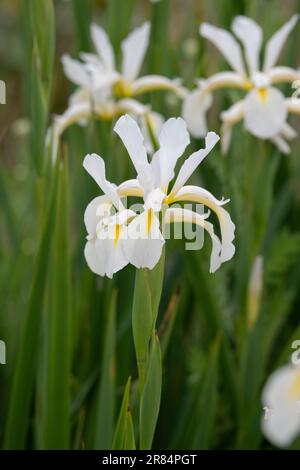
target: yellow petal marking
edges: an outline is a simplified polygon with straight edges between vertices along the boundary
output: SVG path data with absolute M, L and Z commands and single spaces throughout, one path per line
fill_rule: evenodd
M 289 391 L 289 398 L 292 400 L 299 399 L 300 397 L 300 371 L 297 371 L 293 380 L 292 385 Z
M 258 89 L 258 92 L 261 100 L 264 106 L 266 104 L 268 95 L 267 90 L 265 87 L 262 87 Z
M 153 220 L 153 209 L 149 208 L 151 209 L 148 209 L 147 214 L 147 221 L 146 232 L 148 236 L 149 234 L 152 226 Z
M 116 98 L 127 98 L 132 96 L 132 87 L 127 83 L 123 80 L 118 80 L 113 86 L 113 91 Z
M 115 229 L 114 244 L 115 248 L 117 246 L 121 231 L 121 226 L 120 224 L 116 224 Z

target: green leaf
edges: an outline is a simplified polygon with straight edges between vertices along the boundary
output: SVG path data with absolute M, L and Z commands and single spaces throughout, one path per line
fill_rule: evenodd
M 142 390 L 144 382 L 149 351 L 149 343 L 156 321 L 162 289 L 164 269 L 164 251 L 160 260 L 153 270 L 145 269 L 138 269 L 136 273 L 133 304 L 132 318 L 133 334 L 139 374 L 140 382 L 140 390 Z
M 48 109 L 51 87 L 55 42 L 55 33 L 54 10 L 52 0 L 23 0 L 22 5 L 21 14 L 22 20 L 24 44 L 24 65 L 27 106 L 32 125 L 31 138 L 31 146 L 37 172 L 40 174 L 45 170 L 44 150 L 45 136 L 48 114 Z
M 119 0 L 110 0 L 107 3 L 108 10 L 107 11 L 107 19 L 109 36 L 115 50 L 118 52 L 121 42 L 129 32 L 131 28 L 130 22 L 135 3 L 135 0 L 128 0 L 120 2 Z
M 113 441 L 112 450 L 124 450 L 124 445 L 126 432 L 127 416 L 129 404 L 131 377 L 129 377 L 126 385 L 124 393 L 120 411 L 116 427 Z
M 218 393 L 217 389 L 218 385 L 218 363 L 220 344 L 220 338 L 218 338 L 212 345 L 212 347 L 208 357 L 206 369 L 199 400 L 199 420 L 197 420 L 197 424 L 194 435 L 192 447 L 196 449 L 207 449 L 211 448 L 212 440 L 214 436 L 214 431 L 216 422 L 217 410 L 217 397 Z
M 84 0 L 86 1 L 78 0 L 72 0 L 73 6 L 73 11 L 76 28 L 76 36 L 78 43 L 78 50 L 82 52 L 83 51 L 90 51 L 90 37 L 91 15 L 91 0 Z
M 93 446 L 94 449 L 110 449 L 112 444 L 113 435 L 114 417 L 115 389 L 115 362 L 116 324 L 116 301 L 117 295 L 116 290 L 114 290 L 111 297 L 110 306 L 107 317 L 107 328 L 106 326 L 104 349 L 102 359 L 102 368 L 98 393 L 97 400 L 96 423 L 95 434 Z
M 125 431 L 124 450 L 136 450 L 135 439 L 134 433 L 134 429 L 131 411 L 129 410 L 128 409 L 126 416 Z
M 71 335 L 72 331 L 71 322 L 71 276 L 69 247 L 70 243 L 70 238 L 68 226 L 69 222 L 68 193 L 68 175 L 67 164 L 65 160 L 61 165 L 58 192 L 58 200 L 53 245 L 53 253 L 51 275 L 51 299 L 46 326 L 48 337 L 48 345 L 46 383 L 46 391 L 47 395 L 46 404 L 44 438 L 45 449 L 70 449 L 71 403 Z
M 162 364 L 160 344 L 157 336 L 155 335 L 152 340 L 149 362 L 145 384 L 141 398 L 140 409 L 140 449 L 145 450 L 150 450 L 151 448 L 159 412 L 161 399 L 162 377 Z
M 42 233 L 37 256 L 33 273 L 33 282 L 27 309 L 21 330 L 17 355 L 9 404 L 4 444 L 4 448 L 11 449 L 24 449 L 27 428 L 29 421 L 29 413 L 36 367 L 36 359 L 38 355 L 38 339 L 41 322 L 41 314 L 47 277 L 50 254 L 50 249 L 55 221 L 55 216 L 57 200 L 58 168 L 58 163 L 57 163 L 53 177 L 49 200 L 49 204 L 44 221 Z

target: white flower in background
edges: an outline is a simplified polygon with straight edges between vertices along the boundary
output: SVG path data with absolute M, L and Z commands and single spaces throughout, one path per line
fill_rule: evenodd
M 242 120 L 246 129 L 255 136 L 262 139 L 269 139 L 285 153 L 289 152 L 289 147 L 285 139 L 292 139 L 297 135 L 287 122 L 288 112 L 295 113 L 300 113 L 300 105 L 293 103 L 291 99 L 285 99 L 283 94 L 275 85 L 286 82 L 291 83 L 300 78 L 299 70 L 284 66 L 275 66 L 287 37 L 298 21 L 298 15 L 294 15 L 291 19 L 280 28 L 267 42 L 262 67 L 260 63 L 260 56 L 263 37 L 262 30 L 256 22 L 244 16 L 238 16 L 234 18 L 231 29 L 243 47 L 243 54 L 239 43 L 230 32 L 206 23 L 201 24 L 200 33 L 203 37 L 208 39 L 217 47 L 233 70 L 218 73 L 205 80 L 200 80 L 196 89 L 187 95 L 183 105 L 183 116 L 192 135 L 196 137 L 202 137 L 207 133 L 206 118 L 206 113 L 212 103 L 212 92 L 221 88 L 237 88 L 246 92 L 245 97 L 237 102 L 220 116 L 223 122 L 222 131 L 222 149 L 224 153 L 228 150 L 231 138 L 231 132 L 233 125 Z
M 116 60 L 112 46 L 106 33 L 102 28 L 94 24 L 91 27 L 91 36 L 97 54 L 89 53 L 81 53 L 82 62 L 73 59 L 67 55 L 63 56 L 62 61 L 65 73 L 70 80 L 81 88 L 72 96 L 72 102 L 80 100 L 86 100 L 87 96 L 92 96 L 97 103 L 97 97 L 93 94 L 107 85 L 112 85 L 112 93 L 115 98 L 124 98 L 133 97 L 148 91 L 159 90 L 171 90 L 177 93 L 181 96 L 185 92 L 178 83 L 178 80 L 172 80 L 166 77 L 158 75 L 147 75 L 142 77 L 138 77 L 149 42 L 150 28 L 150 23 L 146 21 L 143 25 L 133 30 L 121 43 L 122 58 L 120 70 L 117 69 Z
M 167 90 L 175 93 L 182 98 L 186 94 L 185 89 L 176 81 L 160 75 L 149 75 L 138 77 L 149 42 L 150 23 L 146 22 L 140 27 L 133 30 L 121 44 L 122 60 L 120 71 L 116 68 L 116 60 L 112 46 L 106 32 L 100 27 L 94 24 L 91 27 L 91 35 L 96 53 L 81 53 L 81 61 L 73 59 L 68 55 L 63 55 L 62 60 L 65 74 L 78 88 L 70 97 L 69 106 L 63 114 L 55 117 L 52 131 L 53 135 L 53 158 L 55 158 L 59 138 L 66 128 L 75 123 L 85 125 L 92 117 L 104 120 L 111 120 L 126 113 L 138 116 L 150 114 L 150 107 L 138 102 L 135 97 L 145 92 L 159 90 Z
M 261 420 L 262 430 L 266 438 L 273 444 L 278 447 L 289 447 L 297 436 L 300 434 L 300 368 L 292 365 L 286 365 L 274 372 L 269 378 L 263 390 L 262 397 L 262 403 L 267 407 L 273 411 Z
M 228 212 L 222 207 L 227 201 L 217 199 L 208 191 L 200 187 L 185 184 L 192 174 L 218 141 L 219 137 L 213 132 L 208 133 L 205 140 L 205 148 L 199 150 L 188 157 L 182 165 L 170 191 L 169 188 L 170 182 L 174 179 L 176 163 L 183 154 L 190 141 L 185 122 L 180 118 L 171 118 L 163 124 L 158 138 L 159 148 L 149 163 L 143 136 L 136 122 L 128 114 L 118 119 L 114 129 L 123 141 L 137 173 L 137 178 L 123 182 L 120 186 L 116 186 L 106 180 L 104 161 L 96 154 L 86 156 L 83 163 L 84 167 L 105 194 L 94 199 L 88 206 L 85 213 L 85 223 L 88 234 L 85 255 L 88 265 L 93 272 L 110 277 L 129 263 L 138 268 L 153 268 L 159 260 L 165 241 L 162 232 L 162 226 L 175 222 L 198 224 L 210 234 L 212 241 L 212 250 L 210 264 L 210 272 L 216 271 L 222 263 L 232 258 L 235 251 L 233 243 L 235 227 Z M 213 225 L 206 220 L 210 213 L 200 215 L 194 211 L 171 206 L 173 204 L 187 201 L 203 204 L 215 213 L 220 223 L 221 241 L 214 232 Z M 126 208 L 122 199 L 128 196 L 142 198 L 142 210 L 139 214 Z

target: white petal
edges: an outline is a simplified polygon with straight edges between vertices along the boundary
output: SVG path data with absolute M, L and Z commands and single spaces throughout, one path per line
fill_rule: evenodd
M 123 241 L 120 239 L 117 244 L 109 235 L 107 238 L 100 239 L 96 238 L 95 240 L 87 242 L 84 253 L 89 267 L 95 273 L 102 276 L 107 275 L 110 279 L 117 272 L 127 265 L 128 261 L 124 254 L 123 245 Z
M 92 24 L 91 29 L 91 35 L 96 51 L 102 62 L 106 70 L 111 71 L 115 69 L 115 65 L 114 52 L 108 36 L 106 32 L 100 27 L 95 24 Z
M 286 120 L 288 111 L 283 94 L 277 89 L 271 87 L 265 89 L 264 96 L 262 99 L 259 90 L 255 89 L 249 92 L 245 98 L 244 102 L 245 126 L 248 130 L 256 136 L 264 139 L 272 137 L 279 133 L 283 125 Z
M 84 253 L 86 261 L 91 271 L 95 273 L 96 274 L 103 276 L 105 271 L 103 268 L 103 264 L 101 262 L 98 258 L 96 251 L 95 245 L 95 241 L 94 240 L 92 241 L 88 241 L 85 246 Z
M 296 14 L 278 30 L 275 33 L 269 40 L 267 43 L 266 48 L 264 66 L 264 71 L 268 71 L 270 69 L 274 66 L 278 59 L 285 42 L 286 42 L 287 38 L 291 31 L 295 26 L 300 16 Z
M 128 262 L 123 253 L 121 249 L 115 249 L 114 244 L 112 240 L 97 240 L 89 241 L 86 243 L 84 253 L 86 261 L 90 269 L 96 274 L 103 276 L 113 277 L 113 274 L 120 270 L 128 264 Z
M 141 130 L 144 137 L 144 141 L 146 149 L 148 154 L 153 155 L 155 150 L 153 146 L 153 142 L 150 133 L 154 136 L 157 141 L 160 132 L 165 121 L 164 116 L 159 113 L 151 111 L 140 119 L 141 126 Z
M 155 188 L 157 189 L 152 190 L 146 198 L 145 201 L 145 205 L 144 205 L 146 209 L 153 209 L 154 212 L 160 212 L 161 210 L 162 203 L 166 196 L 166 194 L 159 188 Z
M 179 222 L 196 224 L 203 227 L 210 235 L 212 240 L 212 249 L 210 261 L 210 272 L 213 273 L 219 268 L 222 262 L 221 255 L 221 243 L 219 239 L 214 232 L 213 225 L 209 222 L 206 221 L 204 216 L 190 210 L 179 208 L 172 208 L 172 207 L 166 211 L 164 220 L 166 224 L 171 223 L 175 223 Z
M 125 209 L 118 195 L 116 187 L 108 181 L 106 180 L 105 169 L 105 163 L 101 157 L 94 153 L 95 154 L 90 154 L 85 157 L 83 162 L 83 166 L 85 169 L 100 187 L 104 193 L 111 201 L 117 209 Z
M 91 86 L 93 90 L 101 89 L 105 87 L 109 87 L 115 83 L 120 78 L 119 73 L 113 70 L 111 71 L 105 71 L 100 63 L 95 64 L 93 63 L 85 63 L 85 67 L 89 75 L 90 79 Z
M 249 70 L 251 74 L 255 72 L 259 69 L 259 58 L 262 41 L 262 29 L 256 22 L 249 18 L 245 16 L 238 16 L 234 18 L 232 25 L 232 30 L 234 33 L 240 40 L 244 47 L 245 51 L 245 55 Z
M 219 140 L 219 136 L 214 132 L 210 132 L 206 135 L 205 142 L 205 148 L 199 150 L 195 152 L 187 158 L 181 167 L 173 187 L 171 193 L 172 194 L 176 194 L 189 178 L 202 161 L 209 153 Z
M 217 200 L 210 192 L 202 188 L 195 186 L 183 186 L 178 192 L 172 201 L 172 202 L 187 201 L 196 202 L 204 205 L 215 212 L 219 220 L 220 225 L 222 242 L 221 259 L 222 262 L 229 260 L 232 258 L 235 252 L 235 248 L 232 242 L 235 237 L 235 226 L 231 219 L 229 214 L 222 206 L 226 202 Z
M 89 235 L 94 236 L 96 232 L 96 227 L 99 221 L 99 216 L 97 216 L 97 210 L 100 206 L 103 210 L 103 215 L 107 217 L 110 213 L 111 205 L 107 196 L 103 195 L 95 198 L 90 202 L 86 208 L 84 215 L 84 221 L 87 231 Z
M 163 90 L 168 90 L 172 91 L 176 93 L 181 97 L 185 95 L 185 90 L 180 84 L 177 79 L 173 80 L 163 76 L 157 75 L 149 75 L 139 78 L 133 82 L 132 87 L 132 91 L 133 95 L 137 95 L 148 91 Z
M 137 28 L 133 30 L 121 44 L 122 54 L 123 54 L 122 61 L 122 74 L 126 80 L 133 81 L 138 75 L 148 46 L 150 30 L 150 22 L 145 22 L 142 26 Z
M 285 122 L 280 132 L 282 136 L 289 140 L 295 139 L 296 138 L 298 134 L 296 130 L 286 122 Z
M 124 242 L 124 248 L 127 258 L 131 264 L 138 268 L 146 268 L 153 269 L 159 260 L 161 255 L 163 246 L 165 242 L 160 231 L 159 222 L 158 218 L 152 213 L 151 225 L 149 228 L 148 209 L 135 218 L 128 226 L 127 238 Z
M 90 77 L 88 73 L 85 68 L 84 64 L 76 60 L 72 59 L 69 55 L 65 54 L 61 59 L 65 75 L 75 84 L 84 87 L 90 87 L 91 83 Z
M 287 82 L 292 82 L 300 79 L 300 71 L 286 66 L 278 66 L 270 69 L 268 72 L 272 84 Z
M 273 373 L 269 378 L 263 390 L 262 397 L 262 401 L 265 406 L 271 408 L 271 412 L 262 421 L 262 428 L 263 432 L 270 442 L 279 447 L 288 447 L 300 432 L 299 405 L 298 401 L 300 397 L 300 393 L 294 397 L 290 395 L 292 390 L 294 381 L 298 379 L 299 370 L 290 365 L 282 367 Z
M 232 132 L 232 127 L 238 122 L 243 119 L 244 115 L 244 104 L 242 99 L 233 105 L 227 110 L 221 113 L 221 118 L 223 122 L 221 129 L 221 149 L 223 154 L 227 153 L 230 145 Z
M 89 63 L 96 65 L 100 64 L 99 63 L 99 58 L 96 54 L 92 53 L 81 52 L 79 55 L 80 55 L 80 57 L 84 62 Z
M 163 125 L 158 138 L 159 144 L 159 149 L 154 158 L 159 162 L 159 174 L 160 179 L 159 184 L 162 188 L 166 188 L 174 176 L 174 170 L 178 159 L 181 157 L 190 141 L 190 139 L 185 121 L 181 117 L 177 118 L 169 118 Z M 154 167 L 155 163 L 153 163 Z
M 88 119 L 91 115 L 91 105 L 90 101 L 76 100 L 74 104 L 70 107 L 61 115 L 56 116 L 54 123 L 56 130 L 60 136 L 64 130 L 72 124 L 80 121 L 84 119 Z
M 279 134 L 271 138 L 270 139 L 279 150 L 281 152 L 286 155 L 290 153 L 290 149 L 291 150 L 289 145 L 283 137 Z
M 118 134 L 127 150 L 129 155 L 136 170 L 139 182 L 146 192 L 150 191 L 153 187 L 153 177 L 150 165 L 147 158 L 147 154 L 143 136 L 135 120 L 128 115 L 125 115 L 119 118 L 113 130 Z
M 219 50 L 227 61 L 235 71 L 242 75 L 246 75 L 241 52 L 240 46 L 234 38 L 229 32 L 225 30 L 206 23 L 202 23 L 200 27 L 200 34 L 204 37 L 211 41 Z
M 118 112 L 119 116 L 120 115 L 128 113 L 138 116 L 142 116 L 149 112 L 149 106 L 141 103 L 136 100 L 128 98 L 124 99 L 120 99 L 116 104 L 116 108 Z
M 207 134 L 206 112 L 210 107 L 212 103 L 212 95 L 208 94 L 204 92 L 200 89 L 195 89 L 187 95 L 183 102 L 182 115 L 187 124 L 188 129 L 193 137 L 202 137 Z
M 139 183 L 137 179 L 132 179 L 124 182 L 119 185 L 117 190 L 120 197 L 134 196 L 143 197 L 144 193 L 144 191 L 142 187 Z

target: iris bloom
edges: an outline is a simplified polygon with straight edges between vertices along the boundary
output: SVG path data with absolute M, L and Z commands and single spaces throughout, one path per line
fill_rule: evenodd
M 212 241 L 212 250 L 210 264 L 210 272 L 216 271 L 222 263 L 232 258 L 235 250 L 233 243 L 235 227 L 228 212 L 222 207 L 227 201 L 217 199 L 209 192 L 201 187 L 185 184 L 194 171 L 215 145 L 220 138 L 213 132 L 208 132 L 205 141 L 205 148 L 199 150 L 188 157 L 182 165 L 170 191 L 169 186 L 175 175 L 175 165 L 183 154 L 190 141 L 185 122 L 182 118 L 172 118 L 164 123 L 158 137 L 159 148 L 149 163 L 143 136 L 136 122 L 128 114 L 118 119 L 114 129 L 121 139 L 127 150 L 137 174 L 136 179 L 128 180 L 117 186 L 106 180 L 105 165 L 101 157 L 95 154 L 87 155 L 82 165 L 100 187 L 104 194 L 95 198 L 87 207 L 84 218 L 88 234 L 85 249 L 86 260 L 92 272 L 110 277 L 129 263 L 138 268 L 153 268 L 159 260 L 165 242 L 161 225 L 177 222 L 198 224 L 210 234 Z M 214 232 L 213 225 L 206 220 L 210 213 L 202 214 L 179 207 L 174 207 L 173 204 L 187 201 L 203 204 L 215 213 L 220 223 L 221 241 Z M 141 213 L 125 208 L 124 198 L 130 196 L 142 198 L 142 209 Z
M 280 28 L 268 41 L 266 45 L 262 67 L 260 63 L 260 56 L 263 36 L 261 27 L 253 20 L 244 16 L 235 17 L 232 24 L 232 31 L 239 40 L 243 48 L 243 54 L 239 43 L 230 32 L 206 23 L 200 25 L 200 34 L 212 42 L 220 51 L 233 70 L 214 74 L 206 80 L 199 81 L 198 88 L 193 91 L 186 97 L 183 107 L 183 115 L 190 131 L 196 138 L 206 135 L 206 113 L 212 103 L 212 92 L 218 89 L 228 87 L 243 90 L 246 94 L 243 99 L 236 102 L 227 110 L 221 114 L 222 124 L 222 150 L 226 153 L 230 144 L 232 127 L 243 119 L 245 128 L 256 137 L 263 139 L 269 139 L 285 153 L 289 152 L 289 146 L 286 141 L 296 136 L 295 132 L 286 121 L 288 113 L 300 113 L 300 106 L 295 104 L 291 98 L 286 99 L 281 91 L 274 86 L 285 82 L 291 83 L 300 78 L 299 71 L 286 66 L 276 66 L 280 53 L 289 34 L 298 21 L 298 15 L 294 15 L 291 19 Z
M 267 439 L 273 444 L 278 447 L 287 447 L 291 445 L 294 440 L 300 433 L 300 368 L 291 364 L 282 367 L 273 373 L 268 380 L 263 390 L 262 399 L 263 404 L 270 409 L 270 413 L 262 419 L 262 430 Z
M 135 29 L 121 42 L 122 59 L 120 71 L 116 68 L 116 60 L 112 46 L 106 32 L 100 27 L 94 24 L 91 27 L 91 35 L 96 53 L 81 53 L 81 61 L 75 60 L 65 54 L 62 59 L 65 74 L 78 88 L 70 97 L 68 109 L 60 116 L 56 116 L 53 129 L 55 142 L 68 126 L 74 123 L 85 124 L 87 120 L 93 117 L 106 120 L 110 120 L 123 114 L 128 113 L 139 116 L 149 114 L 149 107 L 138 102 L 136 97 L 145 92 L 160 90 L 167 90 L 172 91 L 182 98 L 186 91 L 179 85 L 178 80 L 174 80 L 158 75 L 149 75 L 138 77 L 149 42 L 150 23 L 146 22 L 142 26 Z

